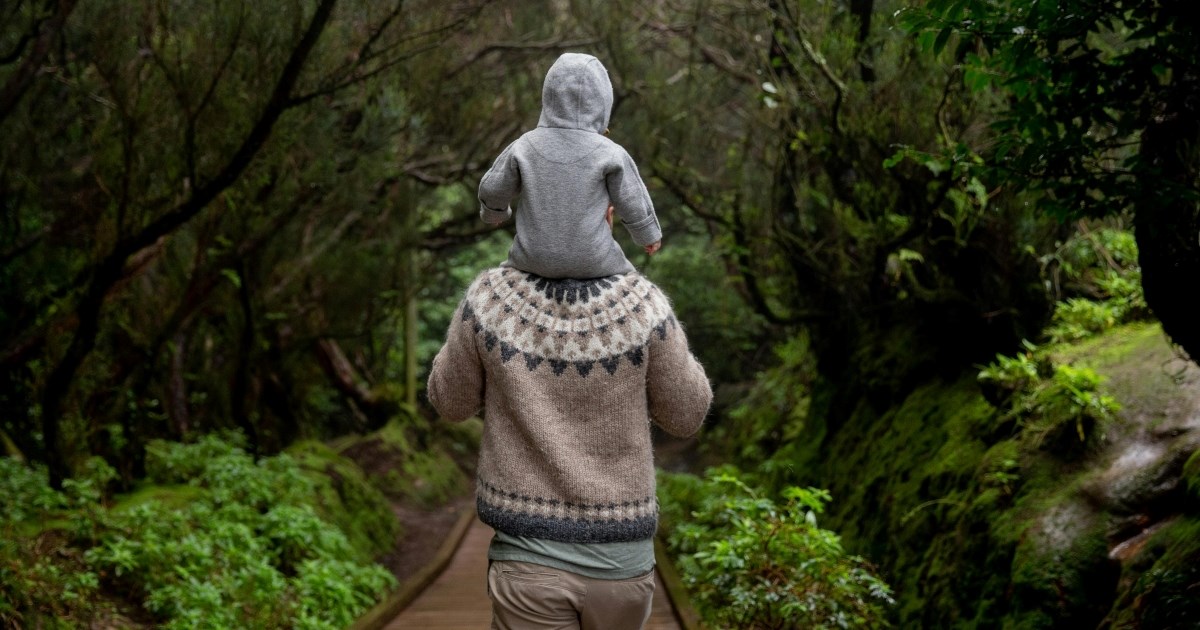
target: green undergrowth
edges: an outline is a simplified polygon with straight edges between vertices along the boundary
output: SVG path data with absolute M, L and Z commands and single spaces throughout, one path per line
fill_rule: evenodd
M 475 459 L 482 433 L 482 422 L 475 418 L 462 423 L 428 422 L 415 418 L 403 424 L 395 420 L 376 431 L 362 436 L 348 436 L 332 445 L 340 455 L 353 460 L 366 474 L 371 485 L 391 500 L 408 503 L 425 508 L 441 505 L 451 499 L 464 496 L 473 491 Z
M 395 584 L 391 574 L 370 559 L 393 544 L 397 527 L 384 498 L 350 462 L 315 444 L 301 444 L 290 453 L 255 460 L 241 448 L 238 435 L 204 437 L 192 444 L 152 442 L 147 451 L 147 480 L 134 492 L 104 501 L 101 490 L 115 474 L 101 459 L 92 459 L 85 474 L 66 483 L 62 493 L 49 489 L 45 471 L 2 457 L 0 499 L 0 626 L 28 627 L 303 628 L 344 628 Z
M 1156 323 L 1134 322 L 1117 325 L 1091 338 L 1027 348 L 955 380 L 936 379 L 912 390 L 899 404 L 882 410 L 863 399 L 835 433 L 805 414 L 821 392 L 804 386 L 791 393 L 747 397 L 759 405 L 738 412 L 724 432 L 746 436 L 732 455 L 769 497 L 792 485 L 825 487 L 832 497 L 821 524 L 841 535 L 847 551 L 878 565 L 880 578 L 893 587 L 896 601 L 889 618 L 897 627 L 976 628 L 1140 627 L 1179 627 L 1177 619 L 1197 618 L 1194 592 L 1200 561 L 1200 453 L 1186 459 L 1181 484 L 1190 499 L 1168 504 L 1179 513 L 1156 525 L 1132 562 L 1109 560 L 1112 545 L 1131 535 L 1129 522 L 1148 508 L 1132 500 L 1097 497 L 1108 446 L 1130 434 L 1130 417 L 1160 423 L 1180 392 L 1166 369 L 1174 357 Z M 776 387 L 804 371 L 799 360 L 782 362 L 772 381 Z M 689 494 L 686 483 L 660 484 L 665 507 Z M 678 537 L 686 527 L 664 516 L 665 535 Z M 1162 480 L 1150 475 L 1122 483 L 1160 485 Z M 779 412 L 775 426 L 766 419 Z
M 899 626 L 1039 628 L 1094 627 L 1104 619 L 1129 614 L 1130 588 L 1141 580 L 1182 597 L 1181 582 L 1172 586 L 1160 573 L 1122 566 L 1108 557 L 1115 525 L 1128 515 L 1094 504 L 1088 489 L 1095 481 L 1101 448 L 1123 432 L 1121 400 L 1143 407 L 1163 406 L 1173 393 L 1169 386 L 1145 381 L 1142 363 L 1160 363 L 1168 353 L 1157 325 L 1137 323 L 1121 326 L 1081 344 L 1028 349 L 1023 355 L 1000 358 L 977 376 L 929 383 L 913 391 L 901 404 L 880 413 L 864 402 L 832 439 L 826 441 L 812 481 L 827 485 L 836 500 L 828 523 L 844 535 L 851 550 L 878 562 L 897 593 Z M 1162 554 L 1168 564 L 1195 554 L 1178 546 Z M 1159 536 L 1179 527 L 1170 524 Z M 1172 607 L 1165 595 L 1159 604 Z
M 392 513 L 385 497 L 356 463 L 340 455 L 321 442 L 306 440 L 289 447 L 287 454 L 294 458 L 311 483 L 314 491 L 314 506 L 321 518 L 335 525 L 344 533 L 360 559 L 370 559 L 391 550 L 402 531 L 400 525 Z
M 828 492 L 813 488 L 785 487 L 776 498 L 753 486 L 753 478 L 729 466 L 711 470 L 703 479 L 687 474 L 660 473 L 661 517 L 666 544 L 705 621 L 713 628 L 807 628 L 884 627 L 888 607 L 893 603 L 890 589 L 875 573 L 873 567 L 862 558 L 845 552 L 838 534 L 817 526 L 829 500 Z

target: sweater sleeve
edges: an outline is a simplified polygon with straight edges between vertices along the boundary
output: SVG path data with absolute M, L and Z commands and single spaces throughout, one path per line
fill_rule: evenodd
M 642 246 L 650 245 L 661 240 L 662 232 L 648 191 L 633 160 L 624 149 L 620 149 L 617 165 L 606 174 L 606 185 L 615 213 L 619 216 L 635 242 Z
M 647 384 L 650 414 L 654 422 L 666 432 L 679 437 L 689 437 L 698 431 L 707 413 L 712 400 L 712 390 L 703 368 L 690 351 L 684 331 L 672 315 L 660 328 L 652 333 L 648 348 L 647 367 Z
M 496 159 L 492 166 L 480 181 L 478 192 L 481 219 L 486 223 L 498 225 L 512 216 L 511 203 L 520 194 L 521 178 L 517 162 L 514 155 L 514 148 L 518 140 L 509 145 Z
M 484 404 L 485 374 L 475 341 L 474 328 L 474 316 L 465 298 L 456 310 L 449 328 L 446 341 L 435 357 L 429 377 L 427 391 L 430 402 L 442 418 L 454 422 L 462 421 L 477 414 Z

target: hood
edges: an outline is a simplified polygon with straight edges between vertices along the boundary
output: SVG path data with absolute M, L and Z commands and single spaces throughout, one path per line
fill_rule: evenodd
M 541 115 L 538 123 L 539 127 L 578 129 L 602 133 L 607 129 L 613 101 L 613 90 L 606 70 L 598 59 L 590 55 L 575 53 L 565 53 L 558 58 L 548 71 L 543 86 Z

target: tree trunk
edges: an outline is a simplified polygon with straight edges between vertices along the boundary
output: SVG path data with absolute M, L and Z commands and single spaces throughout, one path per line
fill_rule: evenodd
M 319 339 L 316 343 L 315 347 L 319 363 L 336 389 L 343 394 L 352 406 L 366 417 L 366 425 L 358 428 L 362 431 L 379 428 L 398 410 L 394 401 L 380 395 L 364 384 L 358 373 L 336 341 L 329 339 Z
M 173 433 L 180 439 L 184 438 L 190 431 L 187 385 L 184 378 L 185 366 L 185 356 L 188 339 L 187 333 L 180 329 L 173 338 L 173 346 L 170 361 L 169 381 L 167 391 L 168 404 L 167 409 L 172 425 Z
M 1200 74 L 1184 72 L 1177 80 L 1162 105 L 1161 113 L 1143 134 L 1140 149 L 1141 156 L 1149 167 L 1156 170 L 1158 177 L 1146 179 L 1158 183 L 1153 190 L 1144 191 L 1136 205 L 1134 223 L 1144 292 L 1147 303 L 1172 341 L 1182 347 L 1193 361 L 1200 361 L 1200 326 L 1196 326 L 1197 318 L 1195 289 L 1200 275 L 1200 206 L 1195 199 L 1200 170 Z M 1164 179 L 1172 185 L 1160 186 Z
M 250 387 L 250 367 L 254 346 L 255 332 L 248 278 L 243 265 L 239 263 L 238 272 L 240 283 L 238 288 L 239 302 L 242 312 L 242 329 L 240 334 L 236 368 L 231 393 L 231 411 L 236 424 L 246 434 L 250 453 L 257 457 L 261 449 L 257 428 L 251 419 L 248 410 Z
M 405 402 L 412 409 L 416 409 L 417 375 L 418 363 L 417 359 L 418 331 L 418 316 L 416 258 L 415 248 L 410 248 L 407 254 L 407 269 L 405 290 L 406 298 L 404 323 L 405 341 Z

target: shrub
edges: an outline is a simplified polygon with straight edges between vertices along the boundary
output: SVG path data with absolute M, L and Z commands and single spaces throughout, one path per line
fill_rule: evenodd
M 371 606 L 395 580 L 383 567 L 360 560 L 343 531 L 319 516 L 315 486 L 293 458 L 283 454 L 256 462 L 233 440 L 210 435 L 194 444 L 152 442 L 148 449 L 148 467 L 152 480 L 174 486 L 156 487 L 151 498 L 107 508 L 100 502 L 100 489 L 114 474 L 101 460 L 87 464 L 84 475 L 65 484 L 62 494 L 49 489 L 44 471 L 0 458 L 0 534 L 0 625 L 40 625 L 46 620 L 68 620 L 67 625 L 87 625 L 88 606 L 71 604 L 105 588 L 143 606 L 163 628 L 341 628 Z M 46 536 L 58 536 L 58 550 L 51 559 L 34 547 Z M 68 523 L 72 539 L 52 530 L 40 534 L 48 519 Z M 175 493 L 185 501 L 170 500 Z
M 1107 302 L 1099 302 L 1081 298 L 1071 298 L 1056 305 L 1052 320 L 1052 325 L 1046 330 L 1050 340 L 1055 343 L 1082 339 L 1107 330 L 1116 325 L 1121 319 L 1121 313 L 1116 306 Z
M 1001 423 L 1016 421 L 1026 442 L 1034 448 L 1046 446 L 1061 453 L 1078 452 L 1078 446 L 1087 442 L 1095 426 L 1111 422 L 1120 406 L 1113 397 L 1102 393 L 1100 389 L 1103 378 L 1092 369 L 1067 365 L 1055 365 L 1029 345 L 1029 352 L 1013 357 L 997 356 L 996 361 L 980 370 L 978 378 L 989 401 L 1006 412 L 1001 415 Z M 1002 396 L 987 395 L 997 388 L 1008 393 Z
M 837 534 L 817 527 L 817 518 L 830 498 L 826 491 L 810 488 L 787 487 L 780 493 L 781 504 L 748 485 L 734 468 L 711 470 L 704 480 L 688 475 L 662 473 L 660 479 L 663 498 L 662 508 L 668 546 L 677 558 L 682 576 L 706 621 L 715 627 L 758 628 L 836 628 L 885 626 L 885 611 L 893 602 L 889 587 L 877 577 L 864 559 L 845 553 Z
M 1056 306 L 1052 323 L 1046 332 L 1051 341 L 1056 343 L 1081 339 L 1106 330 L 1118 324 L 1148 317 L 1149 311 L 1143 295 L 1137 249 L 1133 234 L 1124 230 L 1105 228 L 1097 230 L 1083 229 L 1043 260 L 1044 265 L 1053 269 L 1051 276 L 1062 300 Z
M 112 470 L 98 460 L 86 462 L 85 469 L 90 473 L 65 485 L 65 492 L 54 491 L 49 485 L 47 471 L 43 465 L 30 466 L 11 457 L 0 457 L 0 627 L 37 627 L 43 618 L 58 620 L 48 627 L 83 625 L 94 614 L 90 603 L 98 587 L 98 576 L 85 565 L 77 552 L 65 547 L 65 535 L 55 532 L 45 533 L 38 531 L 43 523 L 74 506 L 80 514 L 92 514 L 94 509 L 82 504 L 99 499 L 98 480 L 107 481 Z M 70 519 L 71 528 L 90 529 L 79 525 L 76 519 Z

